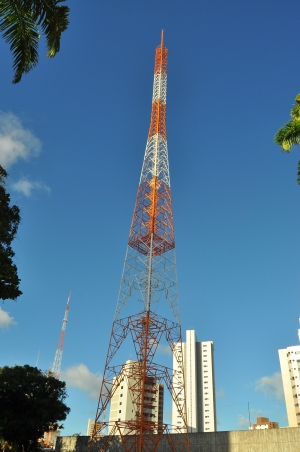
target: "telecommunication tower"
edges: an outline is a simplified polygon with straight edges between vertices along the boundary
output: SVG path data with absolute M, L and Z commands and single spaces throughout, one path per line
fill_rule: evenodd
M 71 291 L 70 294 L 68 298 L 64 316 L 62 326 L 58 343 L 53 363 L 50 369 L 49 370 L 54 377 L 58 379 L 59 380 L 61 367 L 63 350 L 65 333 L 66 329 L 66 326 L 68 319 L 69 308 L 71 296 Z
M 115 435 L 119 435 L 125 452 L 155 452 L 165 433 L 172 451 L 189 452 L 189 442 L 187 427 L 181 329 L 180 325 L 175 252 L 175 242 L 167 142 L 166 119 L 167 66 L 168 50 L 164 43 L 164 32 L 162 31 L 160 45 L 156 48 L 151 119 L 144 159 L 134 209 L 116 309 L 108 348 L 95 421 L 101 423 L 100 431 L 95 426 L 90 446 L 92 450 L 101 431 L 107 428 L 109 433 L 99 446 L 103 452 L 107 450 Z M 162 421 L 153 421 L 151 415 L 155 401 L 153 382 L 163 384 L 168 388 L 182 420 L 181 428 L 172 425 L 172 432 L 178 435 L 170 435 L 170 427 Z M 111 399 L 122 382 L 126 378 L 132 402 L 134 407 L 132 420 L 125 421 L 121 419 L 112 423 L 103 419 L 103 415 Z M 113 365 L 113 359 L 127 336 L 131 337 L 135 349 L 136 357 L 134 364 Z M 167 342 L 178 363 L 176 371 L 153 361 L 159 344 L 163 339 Z M 119 318 L 123 309 L 131 298 L 136 298 L 141 308 L 138 313 L 124 318 Z M 156 309 L 164 300 L 170 305 L 174 318 L 173 322 L 158 315 Z

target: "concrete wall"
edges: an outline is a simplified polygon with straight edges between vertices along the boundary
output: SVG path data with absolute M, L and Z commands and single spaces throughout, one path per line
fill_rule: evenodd
M 190 434 L 190 448 L 191 452 L 300 452 L 300 427 L 290 428 L 264 430 L 238 431 L 222 432 L 194 433 Z M 89 437 L 82 437 L 61 437 L 57 439 L 55 452 L 88 452 Z M 164 437 L 159 446 L 158 452 L 171 452 L 170 448 L 165 437 Z M 122 452 L 122 446 L 118 441 L 118 437 L 116 437 L 115 443 L 111 445 L 110 452 Z M 174 438 L 178 435 L 172 435 Z

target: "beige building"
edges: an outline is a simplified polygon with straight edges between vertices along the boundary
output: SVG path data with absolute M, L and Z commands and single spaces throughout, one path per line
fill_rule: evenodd
M 90 436 L 91 437 L 93 433 L 95 422 L 94 420 L 89 418 L 88 421 L 87 429 L 86 434 L 86 436 Z M 97 430 L 98 431 L 100 427 L 100 422 L 96 422 Z
M 136 411 L 136 406 L 133 402 L 133 392 L 129 389 L 134 386 L 138 389 L 138 380 L 136 376 L 136 367 L 140 364 L 136 361 L 128 360 L 123 368 L 124 377 L 122 379 L 111 400 L 110 408 L 108 435 L 110 433 L 113 427 L 113 423 L 117 421 L 126 421 L 135 420 L 138 413 Z M 158 384 L 155 379 L 149 379 L 144 397 L 147 402 L 147 407 L 143 410 L 149 420 L 158 423 L 163 423 L 163 411 L 164 391 L 164 387 L 162 384 Z M 113 385 L 117 379 L 115 377 Z
M 300 400 L 300 345 L 298 345 L 279 350 L 279 356 L 283 385 L 286 407 L 288 419 L 289 427 L 300 427 L 300 406 L 299 408 Z
M 183 353 L 186 399 L 186 404 L 188 431 L 192 433 L 201 432 L 213 432 L 217 430 L 216 415 L 215 385 L 214 378 L 214 349 L 212 341 L 201 342 L 197 342 L 196 334 L 194 330 L 186 330 L 186 342 L 182 342 Z M 174 433 L 183 427 L 183 422 L 177 408 L 174 402 L 172 404 L 172 431 Z M 177 361 L 173 355 L 173 371 L 177 373 L 178 365 Z
M 59 429 L 55 431 L 51 430 L 47 432 L 44 433 L 44 436 L 42 440 L 47 448 L 55 448 L 57 438 L 60 437 L 60 431 Z

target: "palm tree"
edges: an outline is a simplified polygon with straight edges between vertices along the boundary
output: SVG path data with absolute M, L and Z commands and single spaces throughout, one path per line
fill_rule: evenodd
M 65 0 L 0 0 L 0 30 L 3 34 L 5 41 L 9 44 L 13 57 L 13 67 L 15 72 L 13 80 L 13 83 L 18 83 L 21 79 L 23 74 L 29 72 L 38 62 L 38 45 L 40 37 L 40 30 L 45 35 L 48 53 L 46 57 L 53 58 L 60 49 L 60 41 L 62 32 L 67 29 L 69 22 L 69 8 L 59 3 L 65 3 Z
M 298 94 L 295 99 L 295 105 L 292 109 L 290 114 L 292 118 L 289 122 L 285 124 L 282 128 L 278 130 L 275 136 L 274 141 L 281 146 L 283 151 L 290 152 L 293 146 L 300 144 L 300 94 Z M 297 184 L 300 185 L 300 160 L 298 163 Z

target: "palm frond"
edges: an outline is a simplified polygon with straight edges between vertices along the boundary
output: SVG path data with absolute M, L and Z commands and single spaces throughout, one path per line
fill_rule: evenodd
M 290 114 L 293 119 L 299 119 L 300 117 L 300 105 L 295 105 L 297 106 L 293 107 Z
M 23 74 L 29 72 L 38 62 L 38 44 L 40 36 L 37 27 L 36 22 L 33 17 L 31 10 L 24 7 L 24 2 L 20 0 L 0 0 L 0 29 L 6 42 L 10 45 L 13 57 L 13 67 L 15 71 L 13 83 L 18 83 L 21 79 Z
M 66 30 L 69 24 L 69 8 L 64 5 L 58 5 L 61 3 L 65 3 L 65 0 L 24 0 L 32 4 L 33 13 L 37 24 L 41 26 L 42 30 L 46 37 L 48 53 L 46 57 L 53 58 L 60 49 L 60 41 L 62 32 Z
M 281 146 L 284 151 L 289 152 L 291 151 L 292 147 L 292 146 L 297 145 L 300 143 L 300 121 L 298 120 L 291 120 L 291 121 L 287 123 L 280 129 L 278 131 L 275 136 L 274 141 Z
M 300 160 L 298 163 L 297 181 L 298 185 L 300 185 Z

